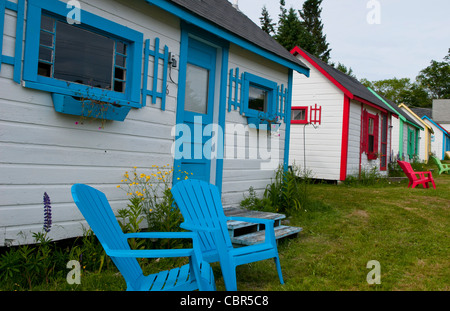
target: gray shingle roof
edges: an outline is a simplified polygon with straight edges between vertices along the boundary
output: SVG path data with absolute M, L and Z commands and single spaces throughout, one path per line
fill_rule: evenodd
M 267 51 L 285 59 L 308 70 L 310 69 L 302 62 L 295 57 L 274 39 L 264 31 L 244 14 L 234 8 L 228 0 L 170 0 L 171 2 L 196 15 L 208 21 L 213 23 L 227 31 L 232 33 L 253 44 Z
M 432 117 L 432 108 L 424 108 L 419 107 L 415 108 L 409 108 L 421 118 L 424 116 Z

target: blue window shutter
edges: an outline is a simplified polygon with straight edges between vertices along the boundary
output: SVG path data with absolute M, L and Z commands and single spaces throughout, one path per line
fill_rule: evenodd
M 161 110 L 165 110 L 166 97 L 167 91 L 167 78 L 169 66 L 169 50 L 167 46 L 164 47 L 164 52 L 162 53 L 159 52 L 160 39 L 155 37 L 155 45 L 154 50 L 150 50 L 150 41 L 148 38 L 145 42 L 144 59 L 144 78 L 142 92 L 142 106 L 146 105 L 147 96 L 152 96 L 152 104 L 156 104 L 157 98 L 161 98 Z M 153 76 L 153 81 L 152 85 L 150 89 L 148 89 L 148 83 L 149 65 L 150 57 L 153 57 L 154 61 Z M 160 62 L 161 59 L 163 62 L 163 70 L 162 85 L 161 92 L 158 92 L 158 77 Z
M 14 66 L 14 81 L 20 84 L 21 80 L 22 68 L 22 54 L 23 42 L 24 22 L 25 0 L 20 0 L 16 3 L 10 1 L 4 0 L 0 0 L 0 35 L 1 33 L 0 42 L 0 72 L 1 70 L 2 63 L 7 64 Z M 7 10 L 15 11 L 17 14 L 16 32 L 15 45 L 15 49 L 14 56 L 3 55 L 3 47 L 4 25 L 6 20 L 5 15 Z

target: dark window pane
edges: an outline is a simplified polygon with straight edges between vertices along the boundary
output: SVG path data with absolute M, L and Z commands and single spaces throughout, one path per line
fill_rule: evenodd
M 124 86 L 124 82 L 119 81 L 115 81 L 114 84 L 114 91 L 119 92 L 124 92 L 125 88 Z
M 48 30 L 46 31 L 54 32 L 54 24 L 55 20 L 53 18 L 43 15 L 41 17 L 41 29 Z
M 116 67 L 115 70 L 115 79 L 125 80 L 126 78 L 126 70 L 119 68 Z
M 51 77 L 52 67 L 52 65 L 50 64 L 39 62 L 38 67 L 38 75 L 47 77 Z
M 116 55 L 116 66 L 125 67 L 126 67 L 126 57 L 120 56 L 121 55 Z
M 41 31 L 40 34 L 40 44 L 45 46 L 52 47 L 53 47 L 53 35 L 47 32 L 43 31 Z
M 54 71 L 54 78 L 65 80 L 105 89 L 111 89 L 112 77 L 113 72 L 112 68 L 113 64 L 114 44 L 113 40 L 103 36 L 62 22 L 58 22 L 56 32 Z
M 303 109 L 294 109 L 296 110 L 292 110 L 291 114 L 292 116 L 291 120 L 301 121 L 305 120 L 306 114 L 305 110 Z
M 259 111 L 266 112 L 268 93 L 268 91 L 262 89 L 257 87 L 251 86 L 249 88 L 249 98 L 248 107 L 251 109 Z
M 387 141 L 387 116 L 385 115 L 383 115 L 382 120 L 382 141 L 385 142 Z
M 374 149 L 374 137 L 373 135 L 369 135 L 369 148 L 368 146 L 369 152 L 372 152 L 376 151 Z
M 40 47 L 39 52 L 39 60 L 43 60 L 48 62 L 52 62 L 53 57 L 52 59 L 53 52 L 52 50 L 44 47 Z
M 126 55 L 127 53 L 126 47 L 127 48 L 126 44 L 125 44 L 121 42 L 117 42 L 116 48 L 116 52 L 122 54 Z

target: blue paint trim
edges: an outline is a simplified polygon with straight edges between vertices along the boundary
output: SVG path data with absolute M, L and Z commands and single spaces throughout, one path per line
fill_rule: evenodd
M 146 102 L 147 96 L 152 96 L 152 104 L 156 104 L 157 97 L 161 99 L 161 110 L 165 111 L 166 100 L 167 92 L 167 80 L 169 65 L 169 50 L 167 45 L 164 46 L 164 52 L 162 53 L 159 52 L 160 44 L 160 39 L 155 37 L 155 46 L 154 50 L 150 50 L 150 41 L 148 38 L 145 42 L 144 55 L 144 73 L 142 93 L 142 106 L 146 106 Z M 152 88 L 148 90 L 148 83 L 149 59 L 151 55 L 154 59 L 153 80 Z M 163 62 L 163 73 L 161 93 L 157 91 L 158 83 L 159 63 L 162 58 Z
M 233 69 L 230 69 L 229 76 L 229 89 L 228 108 L 228 112 L 230 112 L 232 108 L 232 106 L 235 111 L 239 108 L 240 113 L 242 114 L 243 91 L 242 85 L 243 81 L 243 77 L 242 79 L 243 74 L 242 73 L 240 77 L 240 74 L 238 66 L 235 70 L 235 74 L 233 73 Z M 239 86 L 241 86 L 240 89 L 240 93 L 239 90 Z M 233 89 L 234 87 L 234 91 L 233 93 Z M 234 93 L 234 98 L 233 96 Z
M 186 84 L 186 68 L 188 61 L 188 50 L 190 38 L 191 37 L 198 40 L 203 40 L 218 47 L 222 52 L 220 79 L 219 103 L 218 120 L 219 125 L 223 130 L 223 135 L 225 130 L 225 124 L 227 99 L 228 73 L 229 49 L 229 44 L 219 38 L 192 25 L 182 22 L 181 25 L 181 37 L 179 67 L 178 92 L 176 118 L 177 124 L 184 120 L 184 109 L 180 109 L 180 107 L 184 107 L 184 103 Z M 224 136 L 221 140 L 219 137 L 218 143 L 221 146 L 218 146 L 219 150 L 216 161 L 216 185 L 222 194 L 223 176 L 223 170 L 224 142 L 225 144 Z M 182 164 L 180 159 L 175 159 L 174 162 L 175 174 L 177 167 Z M 176 174 L 174 180 L 176 183 Z M 194 60 L 189 60 L 190 63 Z
M 183 20 L 195 25 L 219 37 L 239 46 L 265 58 L 275 62 L 290 69 L 294 70 L 309 77 L 309 70 L 297 64 L 272 53 L 240 37 L 225 30 L 217 25 L 207 21 L 195 14 L 187 11 L 168 1 L 160 0 L 145 0 L 150 4 L 154 5 L 178 17 Z
M 91 104 L 90 101 L 85 101 L 84 103 L 75 99 L 71 96 L 63 95 L 55 93 L 52 93 L 52 97 L 55 111 L 66 114 L 88 117 L 105 120 L 124 121 L 126 117 L 131 109 L 131 107 L 124 107 L 126 106 L 118 107 L 114 106 L 111 104 L 106 104 L 102 107 L 96 104 Z
M 4 61 L 3 50 L 3 41 L 4 31 L 5 15 L 6 5 L 6 1 L 2 0 L 0 2 L 0 32 L 1 36 L 0 41 L 0 72 L 1 70 L 1 64 L 6 61 Z
M 287 91 L 288 93 L 286 97 L 287 99 L 285 107 L 285 122 L 286 126 L 284 157 L 284 170 L 287 171 L 289 166 L 290 141 L 291 127 L 291 116 L 290 118 L 291 112 L 293 83 L 293 70 L 289 68 L 288 85 Z
M 244 74 L 242 87 L 243 93 L 241 108 L 241 114 L 243 114 L 247 117 L 253 118 L 262 117 L 267 118 L 271 118 L 271 116 L 276 116 L 277 112 L 276 108 L 276 104 L 278 96 L 278 86 L 276 82 L 245 72 Z M 255 110 L 248 108 L 249 96 L 249 91 L 250 85 L 252 85 L 268 91 L 268 99 L 267 108 L 265 113 Z
M 25 0 L 20 0 L 16 3 L 4 0 L 0 0 L 0 35 L 1 33 L 0 42 L 0 72 L 2 63 L 8 64 L 14 66 L 13 79 L 16 83 L 21 84 L 22 64 L 23 36 L 24 24 Z M 3 55 L 3 40 L 5 17 L 6 9 L 17 12 L 16 25 L 16 29 L 15 48 L 14 57 Z
M 25 86 L 49 92 L 75 96 L 86 96 L 102 100 L 111 103 L 115 102 L 119 104 L 131 107 L 141 108 L 141 82 L 142 66 L 143 34 L 134 30 L 83 10 L 81 12 L 81 20 L 83 28 L 117 39 L 122 40 L 128 44 L 128 54 L 127 83 L 125 93 L 121 93 L 102 89 L 98 89 L 78 84 L 37 75 L 40 32 L 40 26 L 42 11 L 50 12 L 63 18 L 70 12 L 66 3 L 54 0 L 28 0 L 28 7 L 26 37 L 25 48 L 25 60 L 23 78 L 25 82 Z
M 223 129 L 222 134 L 223 135 L 221 148 L 221 153 L 219 153 L 216 163 L 216 186 L 218 189 L 220 194 L 222 194 L 223 176 L 223 163 L 224 159 L 225 139 L 226 113 L 226 107 L 227 77 L 229 57 L 229 49 L 228 45 L 222 48 L 221 86 L 220 91 L 219 117 L 219 126 Z
M 427 116 L 426 115 L 422 117 L 422 120 L 426 119 L 429 121 L 440 130 L 443 132 L 443 141 L 442 152 L 442 156 L 441 160 L 444 160 L 445 158 L 445 152 L 450 150 L 446 150 L 447 148 L 450 149 L 450 136 L 449 132 L 431 119 Z M 447 147 L 446 145 L 447 143 Z

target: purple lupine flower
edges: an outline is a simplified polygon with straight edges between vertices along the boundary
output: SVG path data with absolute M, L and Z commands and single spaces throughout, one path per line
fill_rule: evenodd
M 44 201 L 44 227 L 43 227 L 45 232 L 50 232 L 52 224 L 51 205 L 50 199 L 47 193 L 45 191 L 43 199 Z

